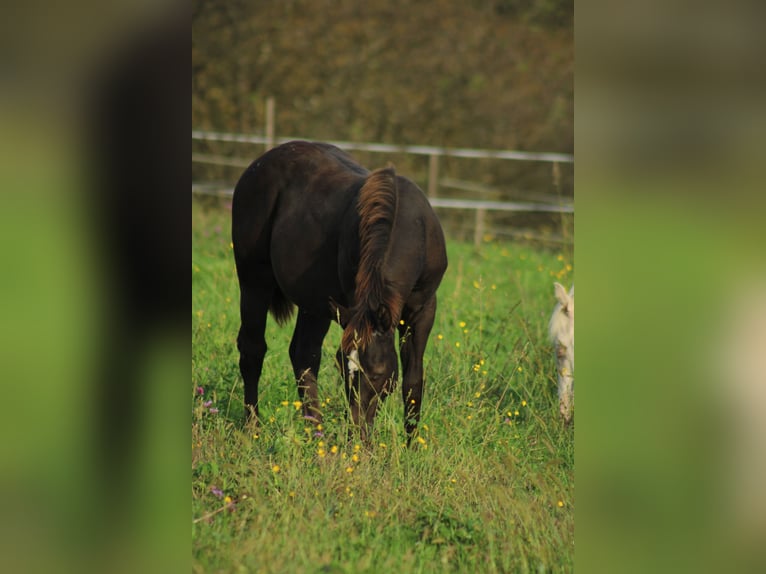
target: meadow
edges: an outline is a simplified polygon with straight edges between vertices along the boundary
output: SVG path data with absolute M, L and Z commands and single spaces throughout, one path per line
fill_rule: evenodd
M 333 362 L 342 330 L 333 325 L 324 343 L 319 389 L 325 413 L 323 436 L 318 437 L 302 418 L 287 350 L 293 330 L 269 320 L 266 337 L 269 347 L 260 384 L 261 426 L 243 426 L 243 393 L 236 346 L 239 295 L 229 237 L 229 214 L 223 202 L 192 202 L 192 379 L 190 388 L 192 457 L 192 568 L 194 572 L 324 573 L 433 572 L 565 572 L 574 570 L 574 425 L 565 426 L 559 418 L 554 354 L 547 337 L 547 323 L 554 304 L 553 281 L 570 286 L 574 273 L 571 247 L 563 251 L 487 239 L 480 248 L 448 239 L 449 268 L 438 292 L 438 311 L 425 358 L 426 382 L 422 421 L 414 448 L 405 448 L 401 394 L 394 392 L 377 415 L 371 446 L 347 440 L 348 426 L 342 380 Z

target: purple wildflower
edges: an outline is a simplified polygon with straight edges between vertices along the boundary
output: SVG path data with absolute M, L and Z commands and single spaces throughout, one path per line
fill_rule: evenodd
M 199 395 L 203 395 L 204 393 L 204 389 L 202 386 L 198 386 L 196 389 L 197 394 Z
M 216 414 L 219 412 L 219 409 L 214 407 L 209 409 L 209 413 Z
M 207 408 L 211 406 L 213 403 L 213 401 L 212 400 L 208 400 L 203 403 L 203 407 Z
M 213 486 L 210 487 L 210 492 L 219 498 L 223 498 L 223 493 L 220 489 L 213 485 Z

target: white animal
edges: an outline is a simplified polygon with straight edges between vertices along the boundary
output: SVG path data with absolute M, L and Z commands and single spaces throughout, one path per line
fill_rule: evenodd
M 555 282 L 554 286 L 557 302 L 550 320 L 549 327 L 550 338 L 556 350 L 558 379 L 559 410 L 566 423 L 570 423 L 572 416 L 574 393 L 574 285 L 567 294 L 567 290 L 560 284 Z

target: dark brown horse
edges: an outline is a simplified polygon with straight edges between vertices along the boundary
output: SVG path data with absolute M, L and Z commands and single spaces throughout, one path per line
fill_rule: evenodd
M 232 238 L 241 294 L 241 326 L 237 340 L 248 415 L 258 417 L 258 384 L 267 347 L 263 336 L 269 309 L 280 325 L 289 319 L 296 304 L 298 316 L 289 352 L 306 418 L 322 423 L 317 383 L 323 340 L 333 319 L 338 321 L 344 330 L 337 361 L 344 378 L 352 419 L 364 440 L 368 439 L 379 402 L 391 392 L 399 375 L 394 333 L 398 328 L 403 377 L 402 386 L 406 434 L 410 441 L 419 421 L 423 391 L 423 355 L 436 311 L 436 291 L 447 266 L 444 236 L 440 224 L 423 192 L 412 182 L 387 168 L 369 172 L 341 150 L 328 144 L 293 141 L 268 151 L 249 166 L 235 187 L 232 211 Z

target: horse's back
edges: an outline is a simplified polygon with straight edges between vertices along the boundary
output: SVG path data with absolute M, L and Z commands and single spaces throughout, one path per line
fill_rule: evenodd
M 255 246 L 256 258 L 270 266 L 283 292 L 299 306 L 317 314 L 327 312 L 327 297 L 342 298 L 338 267 L 341 231 L 354 225 L 357 194 L 368 172 L 344 152 L 332 145 L 302 141 L 292 141 L 274 148 L 253 162 L 238 182 L 233 207 L 233 229 L 235 256 L 245 248 L 237 248 L 238 242 Z
M 356 163 L 343 151 L 333 145 L 296 140 L 273 148 L 252 162 L 242 175 L 235 188 L 232 206 L 232 231 L 234 243 L 246 244 L 267 243 L 265 237 L 279 221 L 300 220 L 304 214 L 313 213 L 323 219 L 326 224 L 334 224 L 332 214 L 337 215 L 337 200 L 356 181 L 360 181 L 368 172 Z
M 441 225 L 428 199 L 419 187 L 406 178 L 398 176 L 398 205 L 397 226 L 399 230 L 392 238 L 394 245 L 392 251 L 399 255 L 394 259 L 392 274 L 400 278 L 409 275 L 415 292 L 423 298 L 428 298 L 435 292 L 447 267 L 446 243 Z

